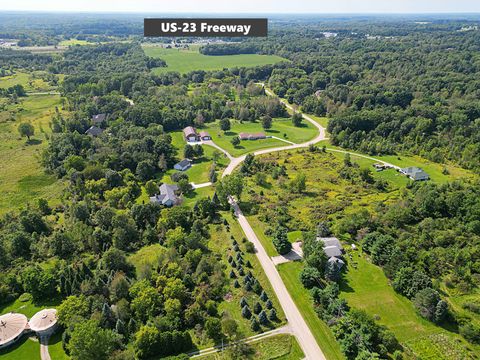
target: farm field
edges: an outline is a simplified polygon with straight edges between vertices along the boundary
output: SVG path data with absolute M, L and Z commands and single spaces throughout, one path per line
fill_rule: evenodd
M 50 132 L 49 123 L 56 107 L 61 107 L 60 97 L 56 95 L 39 95 L 23 98 L 19 104 L 6 106 L 6 111 L 0 112 L 0 191 L 3 195 L 0 199 L 0 214 L 41 198 L 49 200 L 51 206 L 59 203 L 63 185 L 52 175 L 46 175 L 40 162 L 41 153 L 47 144 L 47 137 Z M 29 143 L 18 134 L 17 127 L 21 122 L 29 122 L 35 127 L 35 134 Z
M 303 266 L 303 262 L 292 262 L 279 265 L 277 268 L 289 292 L 316 339 L 323 352 L 324 352 L 328 360 L 345 359 L 330 329 L 317 315 L 314 309 L 312 300 L 309 291 L 303 287 L 299 280 L 299 276 Z
M 359 252 L 351 252 L 352 256 L 350 263 L 355 263 L 357 267 L 349 266 L 340 285 L 341 291 L 341 297 L 345 298 L 350 306 L 364 310 L 371 315 L 377 318 L 378 323 L 387 326 L 396 336 L 402 345 L 406 346 L 418 357 L 424 359 L 474 359 L 473 354 L 467 350 L 469 345 L 456 334 L 448 331 L 420 317 L 415 311 L 413 304 L 406 298 L 396 293 L 390 285 L 382 269 L 372 264 Z
M 161 58 L 167 63 L 167 67 L 154 68 L 153 71 L 156 74 L 172 71 L 181 73 L 185 73 L 196 70 L 202 70 L 206 71 L 215 70 L 220 70 L 224 68 L 241 67 L 250 67 L 271 64 L 287 60 L 278 56 L 270 55 L 247 54 L 218 56 L 208 56 L 199 53 L 198 46 L 191 46 L 190 49 L 166 49 L 158 46 L 150 45 L 144 45 L 143 47 L 146 55 L 157 58 Z
M 245 359 L 266 360 L 301 360 L 304 356 L 302 351 L 296 340 L 293 336 L 285 334 L 277 335 L 260 341 L 251 343 L 248 345 L 252 353 Z M 217 353 L 198 357 L 202 360 L 227 360 L 229 357 L 219 352 Z

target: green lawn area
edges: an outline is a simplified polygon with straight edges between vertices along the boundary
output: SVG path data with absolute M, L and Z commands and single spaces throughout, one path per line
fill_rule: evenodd
M 57 307 L 60 303 L 60 299 L 52 299 L 40 302 L 41 303 L 33 303 L 31 300 L 23 302 L 18 299 L 10 303 L 0 306 L 0 314 L 4 314 L 10 312 L 14 312 L 24 314 L 27 318 L 31 318 L 35 313 L 43 309 L 48 308 L 53 308 Z
M 146 55 L 156 58 L 161 58 L 167 63 L 167 67 L 154 68 L 153 71 L 156 74 L 172 71 L 182 73 L 187 73 L 196 70 L 205 70 L 203 71 L 220 70 L 225 68 L 242 67 L 251 67 L 276 63 L 282 61 L 288 61 L 278 56 L 272 55 L 247 54 L 218 56 L 208 56 L 199 53 L 198 46 L 191 46 L 190 49 L 168 49 L 152 45 L 144 45 L 143 48 Z
M 259 341 L 253 342 L 248 345 L 251 350 L 251 355 L 245 359 L 266 360 L 300 360 L 304 358 L 303 353 L 294 336 L 285 334 L 280 334 Z M 202 360 L 225 360 L 230 359 L 227 354 L 218 352 L 214 354 L 198 357 Z
M 286 146 L 291 145 L 284 141 L 272 138 L 253 140 L 247 140 L 241 141 L 240 145 L 235 147 L 231 144 L 231 140 L 242 132 L 251 133 L 263 132 L 268 136 L 274 136 L 296 143 L 302 143 L 314 138 L 317 134 L 316 128 L 308 122 L 304 121 L 301 127 L 295 127 L 289 118 L 274 118 L 272 124 L 272 128 L 266 131 L 263 130 L 260 122 L 245 122 L 241 123 L 237 120 L 231 120 L 231 129 L 224 132 L 220 130 L 218 122 L 206 124 L 208 130 L 214 142 L 234 156 L 239 156 L 249 152 L 265 148 Z
M 465 359 L 469 358 L 468 344 L 458 335 L 448 331 L 422 318 L 417 314 L 411 301 L 395 292 L 389 283 L 381 268 L 370 263 L 360 251 L 351 251 L 352 258 L 349 262 L 348 269 L 341 284 L 341 297 L 345 298 L 350 306 L 358 309 L 362 309 L 377 319 L 378 323 L 386 326 L 394 333 L 401 344 L 408 347 L 421 359 Z M 455 353 L 440 350 L 446 344 L 450 344 L 446 348 L 455 349 Z
M 61 332 L 57 332 L 49 338 L 48 348 L 51 359 L 52 360 L 68 360 L 69 358 L 63 349 L 62 344 L 62 334 Z
M 3 360 L 40 360 L 40 345 L 38 341 L 35 337 L 31 339 L 24 335 L 21 339 L 11 346 L 6 349 L 0 350 L 0 358 Z M 52 357 L 52 360 L 56 360 L 56 359 Z
M 96 43 L 92 43 L 85 40 L 80 40 L 73 38 L 71 39 L 61 41 L 58 45 L 61 46 L 67 46 L 84 45 L 92 45 Z
M 49 123 L 57 105 L 60 108 L 60 97 L 56 95 L 39 95 L 23 98 L 19 104 L 13 105 L 7 105 L 6 111 L 0 112 L 0 194 L 0 214 L 31 202 L 40 197 L 47 199 L 51 205 L 58 204 L 64 186 L 52 175 L 46 175 L 40 162 L 41 154 L 47 144 L 47 136 L 50 132 Z M 35 134 L 29 143 L 18 134 L 17 127 L 21 122 L 29 122 L 35 127 Z
M 148 268 L 152 268 L 158 264 L 158 260 L 161 255 L 165 252 L 165 248 L 159 244 L 154 244 L 152 245 L 144 246 L 136 252 L 128 256 L 128 261 L 134 265 L 137 273 L 138 274 L 143 270 L 148 267 Z
M 328 360 L 345 359 L 338 344 L 335 339 L 329 327 L 319 318 L 315 312 L 309 291 L 303 287 L 299 280 L 299 275 L 303 267 L 303 262 L 291 262 L 279 265 L 277 268 L 289 292 L 318 343 Z
M 31 73 L 17 72 L 11 76 L 0 77 L 0 88 L 7 88 L 18 84 L 23 86 L 26 91 L 30 92 L 53 91 L 53 86 L 46 82 L 40 77 L 42 73 L 46 73 L 41 71 L 35 71 Z

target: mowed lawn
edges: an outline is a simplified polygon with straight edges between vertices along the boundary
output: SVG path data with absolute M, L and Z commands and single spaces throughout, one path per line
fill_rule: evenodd
M 7 111 L 0 112 L 0 194 L 0 214 L 27 204 L 39 198 L 45 198 L 53 205 L 58 204 L 63 188 L 62 184 L 52 175 L 46 174 L 40 162 L 42 152 L 47 145 L 47 136 L 50 132 L 49 123 L 56 107 L 60 107 L 60 97 L 56 95 L 40 95 L 22 98 L 20 104 L 7 106 Z M 21 138 L 17 130 L 18 125 L 23 122 L 31 123 L 35 127 L 35 132 L 31 142 L 27 143 L 26 138 Z
M 351 307 L 364 310 L 372 316 L 376 317 L 378 323 L 385 326 L 393 332 L 402 345 L 409 347 L 420 359 L 467 359 L 475 357 L 469 357 L 468 344 L 456 334 L 448 331 L 422 318 L 417 314 L 411 301 L 395 292 L 380 267 L 374 265 L 367 260 L 363 254 L 359 251 L 350 251 L 352 258 L 349 262 L 348 270 L 345 274 L 341 284 L 341 297 L 345 298 Z M 450 349 L 447 353 L 441 348 L 447 344 Z
M 158 74 L 170 71 L 182 73 L 187 73 L 191 71 L 198 70 L 210 71 L 211 70 L 221 70 L 225 68 L 242 67 L 251 67 L 276 63 L 287 60 L 278 56 L 272 55 L 244 54 L 237 55 L 211 56 L 200 54 L 198 50 L 198 46 L 191 46 L 190 49 L 166 49 L 159 46 L 145 45 L 143 48 L 147 56 L 164 59 L 168 67 L 153 68 L 153 72 Z
M 0 358 L 3 360 L 40 360 L 40 345 L 38 341 L 35 337 L 30 338 L 24 335 L 21 339 L 11 346 L 5 349 L 0 350 Z M 57 360 L 57 358 L 52 357 L 52 360 Z
M 225 132 L 220 129 L 218 122 L 206 124 L 207 130 L 210 134 L 214 142 L 234 156 L 239 156 L 249 152 L 267 148 L 287 146 L 291 144 L 285 141 L 286 140 L 295 143 L 302 143 L 314 138 L 317 134 L 317 129 L 310 123 L 304 121 L 300 127 L 295 127 L 289 118 L 274 118 L 272 124 L 272 128 L 265 131 L 262 127 L 260 122 L 249 122 L 245 121 L 242 123 L 237 120 L 230 120 L 231 124 L 231 129 Z M 242 132 L 251 133 L 263 132 L 268 136 L 274 136 L 284 140 L 273 138 L 254 140 L 243 140 L 236 148 L 232 145 L 231 140 Z
M 284 283 L 307 324 L 312 332 L 320 347 L 328 360 L 346 359 L 345 358 L 329 327 L 316 314 L 310 294 L 308 290 L 304 288 L 300 282 L 299 277 L 300 273 L 303 268 L 303 262 L 290 262 L 279 265 L 277 268 L 282 278 Z
M 267 360 L 300 360 L 304 358 L 304 355 L 294 336 L 286 334 L 282 334 L 266 338 L 266 339 L 257 341 L 249 344 L 250 354 L 244 359 Z M 226 355 L 219 352 L 210 355 L 200 356 L 199 359 L 204 360 L 224 360 L 230 358 Z

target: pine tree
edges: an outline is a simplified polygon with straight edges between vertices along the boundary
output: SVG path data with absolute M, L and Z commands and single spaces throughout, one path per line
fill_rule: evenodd
M 272 309 L 273 307 L 273 305 L 270 299 L 267 300 L 265 305 L 267 309 Z
M 258 331 L 260 330 L 260 326 L 258 322 L 255 317 L 252 317 L 251 322 L 251 329 L 254 331 Z
M 273 307 L 270 311 L 269 316 L 270 317 L 268 317 L 270 321 L 274 321 L 277 320 L 277 316 L 276 312 L 274 308 Z
M 237 278 L 236 277 L 236 275 L 234 271 L 232 269 L 229 275 L 231 279 Z
M 254 305 L 253 309 L 254 313 L 258 315 L 262 310 L 262 307 L 260 303 L 258 302 L 257 301 Z
M 250 309 L 249 310 L 248 305 L 247 305 L 242 308 L 242 316 L 247 319 L 250 319 L 252 315 Z
M 259 313 L 259 317 L 258 317 L 260 324 L 265 325 L 268 323 L 268 320 L 266 312 L 263 310 Z
M 244 272 L 243 268 L 240 266 L 239 265 L 238 271 L 240 276 L 244 276 L 245 273 Z
M 268 297 L 265 291 L 263 289 L 260 296 L 260 299 L 265 302 L 266 301 L 268 300 Z
M 234 281 L 234 286 L 235 288 L 239 288 L 240 286 L 240 284 L 237 279 Z
M 242 297 L 240 301 L 240 304 L 242 308 L 246 306 L 248 306 L 248 304 L 245 298 L 246 297 Z

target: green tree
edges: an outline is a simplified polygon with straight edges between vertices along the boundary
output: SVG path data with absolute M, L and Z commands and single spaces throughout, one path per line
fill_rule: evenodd
M 219 339 L 222 333 L 222 325 L 219 319 L 217 318 L 210 317 L 206 320 L 205 325 L 205 330 L 207 334 L 211 339 L 215 340 Z
M 288 240 L 287 233 L 287 229 L 281 226 L 277 226 L 274 231 L 272 235 L 273 237 L 273 243 L 276 249 L 279 254 L 284 255 L 291 251 L 292 246 L 291 245 L 291 244 Z
M 84 295 L 76 296 L 73 295 L 66 298 L 57 308 L 57 314 L 59 323 L 64 326 L 67 327 L 81 321 L 86 320 L 90 313 L 89 309 L 90 309 L 88 301 Z
M 96 320 L 87 320 L 89 321 L 80 322 L 76 324 L 71 334 L 70 340 L 68 344 L 68 348 L 70 355 L 73 360 L 105 360 L 109 359 L 114 350 L 118 348 L 120 343 L 119 337 L 117 336 L 113 330 L 101 328 Z
M 34 135 L 34 126 L 29 123 L 24 122 L 20 124 L 19 123 L 18 130 L 19 134 L 23 137 L 25 136 L 29 141 L 30 139 L 30 137 Z
M 272 126 L 272 118 L 268 115 L 264 115 L 261 120 L 262 126 L 264 130 L 270 129 Z
M 231 125 L 229 119 L 224 118 L 226 119 L 220 119 L 220 129 L 223 131 L 227 131 L 231 129 Z
M 306 189 L 306 177 L 303 173 L 298 173 L 294 179 L 290 181 L 289 186 L 292 192 L 297 193 L 303 193 Z
M 147 193 L 149 196 L 153 196 L 159 192 L 158 186 L 155 181 L 151 180 L 149 180 L 145 185 L 145 189 Z
M 295 112 L 292 116 L 292 122 L 295 127 L 300 127 L 302 123 L 303 118 L 301 113 L 297 112 Z
M 231 144 L 235 147 L 236 147 L 241 144 L 239 143 L 241 142 L 239 137 L 238 136 L 234 136 L 231 140 Z

